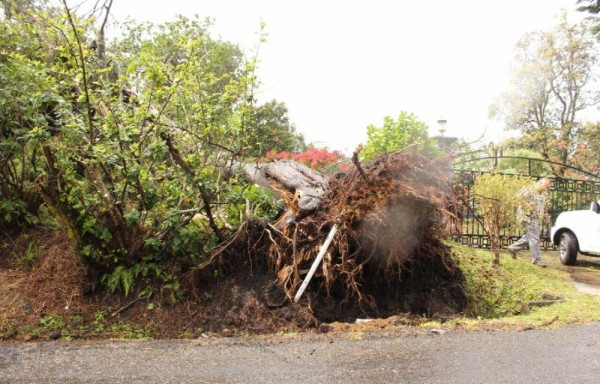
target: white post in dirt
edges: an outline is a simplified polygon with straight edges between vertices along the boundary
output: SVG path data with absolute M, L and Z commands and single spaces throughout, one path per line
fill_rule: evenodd
M 319 252 L 302 284 L 294 298 L 294 302 L 298 302 L 307 286 L 317 269 L 319 264 L 323 258 L 326 252 L 329 247 L 332 240 L 336 233 L 338 228 L 338 224 L 336 222 L 331 229 L 325 241 L 321 247 Z

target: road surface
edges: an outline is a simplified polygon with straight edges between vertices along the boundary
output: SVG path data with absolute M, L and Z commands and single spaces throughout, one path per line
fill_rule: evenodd
M 509 331 L 451 331 L 439 334 L 420 330 L 391 333 L 380 332 L 354 341 L 350 335 L 305 335 L 300 337 L 240 338 L 157 341 L 147 342 L 120 342 L 108 341 L 17 343 L 0 343 L 0 383 L 296 383 L 600 383 L 600 322 L 551 330 Z

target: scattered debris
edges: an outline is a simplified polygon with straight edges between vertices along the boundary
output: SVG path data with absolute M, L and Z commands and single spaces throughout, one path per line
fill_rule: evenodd
M 520 314 L 528 314 L 530 311 L 532 307 L 542 307 L 552 305 L 560 302 L 564 302 L 566 300 L 564 299 L 553 299 L 549 300 L 527 301 L 521 302 Z
M 60 331 L 53 331 L 48 335 L 49 339 L 53 340 L 57 340 L 61 338 L 62 336 L 62 332 Z
M 432 330 L 428 330 L 428 333 L 434 334 L 438 334 L 441 335 L 445 333 L 446 333 L 446 331 L 441 329 L 430 329 Z

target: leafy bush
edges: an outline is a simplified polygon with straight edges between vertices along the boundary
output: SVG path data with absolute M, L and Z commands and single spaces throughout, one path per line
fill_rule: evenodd
M 490 238 L 495 265 L 499 263 L 499 256 L 501 247 L 500 240 L 500 234 L 503 229 L 507 229 L 516 225 L 516 212 L 518 204 L 518 200 L 516 196 L 519 190 L 526 185 L 531 183 L 530 179 L 515 176 L 498 174 L 491 174 L 489 173 L 478 176 L 474 183 L 473 190 L 475 201 L 478 207 L 478 211 L 482 213 L 484 226 L 486 232 Z
M 42 201 L 41 196 L 35 188 L 35 180 L 44 164 L 39 148 L 39 136 L 44 134 L 48 115 L 47 106 L 52 97 L 51 78 L 47 75 L 43 60 L 44 50 L 40 49 L 35 40 L 40 40 L 40 31 L 25 20 L 9 20 L 0 18 L 0 81 L 1 85 L 0 90 L 0 229 L 5 230 L 13 229 L 36 223 L 38 211 Z
M 130 293 L 138 281 L 176 289 L 175 277 L 204 257 L 238 224 L 248 198 L 253 212 L 260 216 L 270 216 L 277 209 L 267 196 L 251 188 L 243 189 L 237 180 L 224 180 L 219 169 L 239 158 L 250 147 L 256 112 L 253 93 L 256 85 L 255 62 L 247 59 L 235 45 L 212 38 L 209 32 L 210 23 L 182 17 L 173 22 L 157 25 L 128 23 L 123 26 L 123 37 L 115 41 L 103 52 L 86 42 L 96 38 L 93 19 L 84 20 L 66 10 L 40 5 L 33 13 L 27 9 L 0 19 L 3 38 L 0 44 L 0 75 L 3 85 L 0 98 L 0 225 L 33 222 L 43 200 L 48 211 L 67 231 L 76 243 L 86 265 L 111 288 Z

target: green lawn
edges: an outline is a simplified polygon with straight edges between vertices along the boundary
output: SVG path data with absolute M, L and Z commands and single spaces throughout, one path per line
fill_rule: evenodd
M 466 277 L 465 290 L 469 300 L 465 317 L 453 320 L 449 324 L 459 327 L 476 328 L 534 328 L 566 325 L 600 321 L 600 296 L 578 292 L 570 275 L 585 275 L 589 279 L 600 281 L 600 259 L 591 262 L 582 257 L 574 267 L 564 267 L 558 260 L 556 252 L 545 252 L 542 257 L 548 268 L 531 265 L 529 251 L 522 251 L 517 259 L 513 259 L 507 254 L 502 254 L 500 266 L 492 266 L 492 255 L 490 251 L 451 244 L 454 256 Z M 555 304 L 538 307 L 535 302 L 547 303 L 549 299 L 560 299 Z M 438 326 L 434 322 L 427 325 Z

